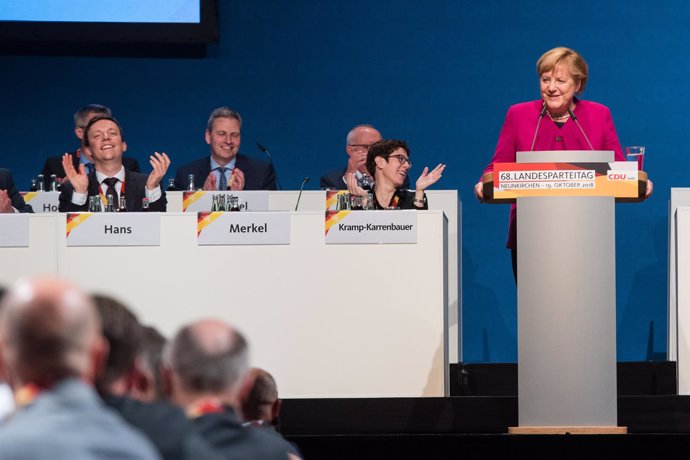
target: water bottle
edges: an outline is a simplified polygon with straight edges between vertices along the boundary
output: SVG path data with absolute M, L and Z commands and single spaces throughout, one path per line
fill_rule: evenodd
M 188 184 L 187 191 L 193 192 L 195 189 L 194 174 L 189 174 L 188 177 Z

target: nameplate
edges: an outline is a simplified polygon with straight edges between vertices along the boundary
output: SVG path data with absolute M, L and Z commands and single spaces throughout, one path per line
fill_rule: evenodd
M 23 213 L 9 213 L 7 214 L 0 214 L 0 247 L 29 247 L 29 214 Z
M 368 211 L 354 210 L 352 211 L 326 211 L 325 226 L 325 244 L 379 244 L 394 243 L 413 244 L 417 243 L 417 210 L 396 210 Z
M 34 213 L 58 213 L 59 199 L 60 192 L 55 191 L 53 192 L 22 192 L 20 193 L 23 197 L 26 203 L 32 206 Z
M 198 212 L 197 229 L 198 245 L 290 245 L 290 212 L 283 212 Z
M 494 199 L 508 199 L 520 197 L 549 196 L 610 196 L 622 198 L 636 198 L 638 194 L 638 171 L 636 162 L 603 162 L 581 163 L 495 163 L 494 168 Z
M 213 195 L 224 195 L 226 204 L 229 204 L 229 198 L 234 196 L 238 198 L 238 203 L 241 211 L 269 211 L 269 191 L 197 191 L 195 192 L 183 192 L 183 212 L 211 212 L 212 208 L 212 199 Z
M 132 212 L 134 213 L 66 213 L 66 246 L 160 246 L 160 213 Z

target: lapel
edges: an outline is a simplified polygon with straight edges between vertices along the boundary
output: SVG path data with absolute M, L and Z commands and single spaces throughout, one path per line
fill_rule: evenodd
M 242 155 L 238 153 L 236 156 L 236 160 L 235 167 L 239 168 L 246 176 L 246 170 L 248 169 L 246 166 L 246 158 Z
M 146 184 L 141 185 L 141 176 L 137 174 L 133 174 L 125 168 L 125 197 L 127 210 L 131 212 L 141 210 L 141 203 L 137 203 L 137 200 L 141 200 L 145 196 L 143 193 L 139 193 L 140 188 Z
M 100 194 L 99 182 L 97 181 L 95 170 L 91 170 L 93 171 L 89 174 L 89 183 L 88 194 L 89 196 L 98 195 Z
M 198 183 L 203 184 L 206 179 L 211 171 L 211 157 L 209 156 L 204 161 L 200 163 L 200 167 L 195 173 L 200 177 L 195 177 L 195 182 Z

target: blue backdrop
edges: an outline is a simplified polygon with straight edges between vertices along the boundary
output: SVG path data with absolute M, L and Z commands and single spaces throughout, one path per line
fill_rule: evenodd
M 590 65 L 590 81 L 583 97 L 610 106 L 623 145 L 647 145 L 646 169 L 655 181 L 656 193 L 647 203 L 617 206 L 618 359 L 623 360 L 663 359 L 666 355 L 667 249 L 667 204 L 670 186 L 687 186 L 687 151 L 682 141 L 688 122 L 690 63 L 685 57 L 690 46 L 690 2 L 676 1 L 482 1 L 353 0 L 338 2 L 250 0 L 221 2 L 221 42 L 208 47 L 206 58 L 159 58 L 113 57 L 109 46 L 103 46 L 101 56 L 2 56 L 0 63 L 0 127 L 1 165 L 12 168 L 19 184 L 25 188 L 47 157 L 76 148 L 70 115 L 85 102 L 110 105 L 123 125 L 130 151 L 146 167 L 147 156 L 155 150 L 169 153 L 174 167 L 209 152 L 203 137 L 207 116 L 214 107 L 228 104 L 244 116 L 242 152 L 260 156 L 256 140 L 269 147 L 285 188 L 297 188 L 305 175 L 312 176 L 311 188 L 318 187 L 318 177 L 325 171 L 345 164 L 344 142 L 347 130 L 356 123 L 374 123 L 386 137 L 406 139 L 412 147 L 413 184 L 424 165 L 449 164 L 437 189 L 458 189 L 463 203 L 463 340 L 465 361 L 503 362 L 516 360 L 516 298 L 506 241 L 508 207 L 481 205 L 473 199 L 472 188 L 492 153 L 508 105 L 539 97 L 535 61 L 546 50 L 563 44 L 581 52 Z

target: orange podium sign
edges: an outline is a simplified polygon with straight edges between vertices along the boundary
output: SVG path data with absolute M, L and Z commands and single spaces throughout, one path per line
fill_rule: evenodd
M 643 171 L 637 171 L 637 162 L 579 162 L 575 163 L 553 162 L 543 163 L 495 163 L 493 172 L 485 174 L 483 178 L 485 201 L 492 203 L 514 202 L 517 197 L 567 196 L 613 196 L 619 201 L 636 201 L 643 197 L 646 186 L 647 174 Z

